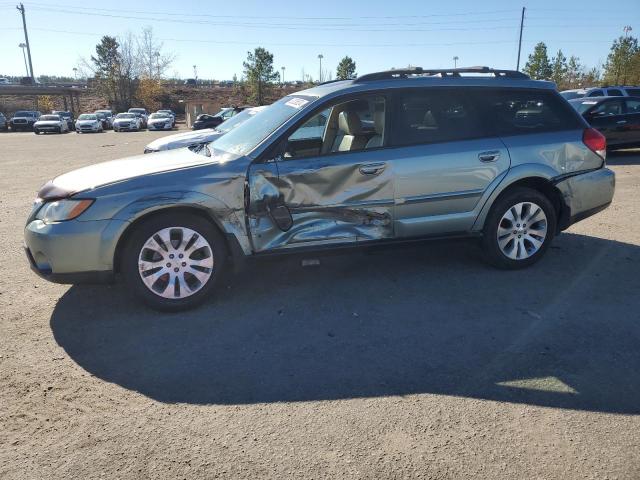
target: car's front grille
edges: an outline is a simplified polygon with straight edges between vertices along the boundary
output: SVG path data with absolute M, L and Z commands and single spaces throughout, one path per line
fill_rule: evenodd
M 26 124 L 27 122 L 27 120 L 25 119 L 14 119 L 13 122 L 15 124 Z

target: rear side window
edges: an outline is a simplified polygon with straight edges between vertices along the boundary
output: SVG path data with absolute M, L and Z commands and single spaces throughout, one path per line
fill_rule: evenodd
M 640 100 L 638 99 L 627 99 L 626 101 L 627 113 L 633 114 L 638 113 L 640 113 Z
M 431 89 L 419 92 L 400 92 L 396 98 L 397 109 L 394 118 L 391 144 L 398 146 L 431 143 L 470 139 L 484 136 L 485 132 L 480 121 L 477 108 L 463 91 Z
M 495 135 L 503 136 L 576 129 L 583 127 L 574 110 L 551 92 L 538 90 L 529 91 L 512 89 L 506 89 L 501 91 L 485 92 L 476 92 L 478 102 L 484 104 L 484 112 L 483 116 Z
M 640 96 L 640 88 L 625 88 L 625 89 L 629 96 Z
M 621 115 L 623 112 L 623 102 L 621 99 L 617 100 L 605 101 L 603 102 L 590 112 L 592 116 L 608 116 Z
M 623 96 L 623 94 L 621 90 L 617 89 L 608 89 L 608 95 L 611 96 Z

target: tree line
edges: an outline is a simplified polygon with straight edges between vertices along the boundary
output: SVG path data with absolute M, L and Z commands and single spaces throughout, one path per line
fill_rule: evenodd
M 567 58 L 560 49 L 555 56 L 549 58 L 546 44 L 540 41 L 529 56 L 523 71 L 533 79 L 553 81 L 560 90 L 607 85 L 635 85 L 640 84 L 640 49 L 637 38 L 629 35 L 624 35 L 614 40 L 602 71 L 596 66 L 589 69 L 582 65 L 579 58 L 573 55 Z

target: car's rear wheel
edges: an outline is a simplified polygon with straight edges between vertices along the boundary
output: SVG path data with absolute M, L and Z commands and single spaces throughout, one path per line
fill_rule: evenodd
M 126 283 L 132 292 L 152 308 L 165 311 L 178 311 L 194 307 L 204 301 L 213 291 L 226 263 L 227 251 L 224 238 L 212 223 L 196 215 L 180 213 L 169 213 L 154 217 L 136 227 L 126 244 L 123 252 L 121 269 Z
M 554 236 L 556 231 L 556 211 L 547 197 L 538 191 L 528 188 L 518 187 L 501 196 L 492 207 L 486 220 L 483 232 L 483 247 L 487 260 L 496 267 L 507 269 L 516 269 L 526 267 L 536 262 L 543 256 Z

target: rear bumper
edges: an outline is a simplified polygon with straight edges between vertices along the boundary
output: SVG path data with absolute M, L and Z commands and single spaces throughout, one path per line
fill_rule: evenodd
M 613 199 L 615 188 L 615 173 L 607 168 L 600 169 L 562 179 L 555 184 L 562 194 L 566 208 L 560 220 L 559 226 L 562 231 L 573 224 L 597 213 L 608 207 Z

